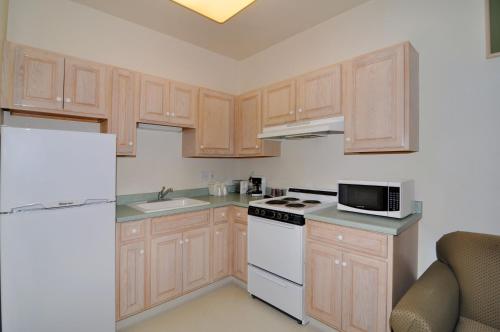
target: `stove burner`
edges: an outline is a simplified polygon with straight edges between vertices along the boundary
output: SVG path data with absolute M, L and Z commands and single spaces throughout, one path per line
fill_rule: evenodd
M 305 204 L 297 203 L 292 203 L 284 205 L 287 207 L 294 208 L 301 208 L 306 206 Z
M 310 204 L 319 204 L 322 203 L 318 200 L 304 200 L 303 203 Z
M 267 201 L 266 204 L 273 205 L 282 205 L 287 204 L 287 201 L 283 200 L 269 200 L 271 201 Z
M 300 199 L 293 197 L 286 197 L 282 199 L 282 200 L 290 202 L 293 201 L 297 201 Z

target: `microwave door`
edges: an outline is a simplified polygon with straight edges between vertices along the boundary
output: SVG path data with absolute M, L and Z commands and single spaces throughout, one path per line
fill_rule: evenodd
M 339 184 L 339 203 L 350 210 L 356 212 L 368 212 L 379 215 L 387 215 L 388 207 L 388 187 L 386 186 L 355 185 L 349 184 Z

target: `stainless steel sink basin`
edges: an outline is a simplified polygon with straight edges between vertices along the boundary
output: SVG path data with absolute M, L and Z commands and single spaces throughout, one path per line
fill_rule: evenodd
M 177 198 L 165 201 L 149 202 L 135 203 L 128 206 L 132 206 L 131 207 L 146 213 L 156 212 L 170 210 L 207 205 L 211 203 L 208 202 L 189 198 L 184 198 L 180 197 L 182 198 Z

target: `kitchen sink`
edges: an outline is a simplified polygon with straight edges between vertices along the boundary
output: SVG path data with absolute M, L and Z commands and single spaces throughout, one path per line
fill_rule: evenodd
M 182 198 L 177 198 L 169 200 L 152 202 L 146 202 L 131 204 L 130 206 L 143 212 L 147 213 L 163 211 L 184 208 L 201 206 L 210 204 L 209 202 L 188 198 L 184 198 L 180 197 Z

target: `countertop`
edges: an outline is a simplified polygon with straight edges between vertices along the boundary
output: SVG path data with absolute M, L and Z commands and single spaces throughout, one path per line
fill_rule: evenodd
M 337 210 L 336 206 L 316 211 L 305 215 L 306 219 L 329 223 L 337 225 L 392 235 L 398 235 L 422 218 L 422 212 L 421 202 L 415 202 L 417 212 L 402 219 L 397 219 L 347 212 Z M 151 213 L 144 213 L 129 206 L 124 204 L 118 204 L 116 207 L 116 222 L 125 222 L 134 221 L 156 217 L 203 210 L 207 209 L 233 205 L 245 208 L 248 207 L 250 201 L 261 199 L 260 197 L 251 197 L 244 195 L 231 193 L 226 196 L 221 197 L 204 195 L 205 196 L 196 196 L 192 198 L 208 202 L 210 204 L 195 207 L 170 210 Z

